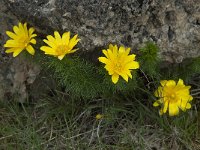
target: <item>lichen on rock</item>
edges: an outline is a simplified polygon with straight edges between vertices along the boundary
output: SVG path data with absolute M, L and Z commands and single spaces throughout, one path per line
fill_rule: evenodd
M 123 44 L 125 46 L 129 46 L 136 50 L 140 45 L 146 41 L 153 41 L 158 44 L 161 50 L 161 55 L 164 60 L 169 58 L 164 54 L 170 53 L 182 56 L 183 58 L 194 57 L 200 55 L 199 47 L 200 47 L 200 0 L 125 0 L 100 0 L 102 1 L 94 0 L 34 0 L 30 1 L 24 0 L 4 0 L 8 9 L 21 20 L 25 20 L 29 22 L 37 28 L 39 32 L 46 34 L 52 33 L 54 30 L 67 31 L 71 31 L 79 34 L 81 38 L 80 45 L 82 51 L 94 51 L 97 47 L 101 47 L 111 43 Z

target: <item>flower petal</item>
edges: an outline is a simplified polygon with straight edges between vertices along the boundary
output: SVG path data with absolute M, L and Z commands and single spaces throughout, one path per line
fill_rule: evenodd
M 125 53 L 126 56 L 129 56 L 127 55 L 131 56 L 129 54 L 131 49 L 130 48 L 126 48 Z M 135 61 L 135 58 L 134 59 Z
M 47 37 L 48 41 L 52 42 L 56 44 L 56 40 L 52 35 L 48 35 Z M 44 40 L 43 39 L 43 41 L 44 41 Z
M 62 39 L 58 31 L 55 31 L 54 33 L 56 41 L 58 45 L 62 45 Z
M 187 103 L 186 108 L 189 109 L 191 108 L 191 104 L 189 103 Z
M 46 55 L 47 54 L 53 55 L 57 56 L 57 54 L 54 49 L 51 48 L 47 46 L 44 46 L 40 47 L 40 50 L 44 51 Z
M 182 111 L 186 111 L 186 109 L 190 109 L 191 108 L 191 104 L 187 102 L 181 102 L 181 104 L 179 104 L 179 108 L 180 107 Z
M 125 47 L 121 46 L 120 45 L 119 52 L 120 53 L 124 53 L 125 51 Z
M 112 70 L 108 70 L 108 74 L 111 75 L 115 74 L 114 73 L 114 71 Z
M 169 102 L 170 101 L 166 101 L 164 102 L 163 113 L 166 113 L 168 108 Z
M 48 45 L 51 47 L 56 49 L 57 46 L 55 42 L 49 41 L 45 39 L 43 41 Z
M 165 86 L 167 82 L 167 80 L 163 80 L 159 82 L 161 83 L 160 84 L 163 86 Z
M 118 82 L 119 76 L 118 74 L 113 74 L 112 77 L 112 82 L 115 84 Z
M 138 69 L 139 67 L 139 63 L 135 61 L 131 61 L 133 62 L 130 62 L 127 64 L 125 66 L 126 69 Z
M 153 103 L 153 106 L 156 107 L 160 105 L 157 101 Z
M 13 30 L 15 33 L 16 34 L 20 33 L 19 32 L 19 30 L 18 26 L 15 26 L 14 25 Z
M 185 87 L 183 80 L 181 79 L 180 78 L 177 84 L 178 85 L 184 85 Z
M 8 31 L 6 31 L 6 33 L 10 38 L 15 39 L 18 37 L 15 33 Z
M 108 63 L 109 64 L 106 64 L 104 68 L 109 72 L 109 75 L 111 75 L 115 73 L 115 72 L 112 66 Z
M 55 31 L 54 33 L 55 39 L 59 39 L 60 41 L 61 37 L 58 31 Z
M 123 74 L 120 74 L 125 81 L 128 82 L 128 75 L 125 73 L 121 73 Z
M 30 42 L 30 43 L 35 44 L 36 44 L 36 40 L 35 39 L 31 39 Z
M 27 51 L 32 55 L 36 54 L 35 53 L 35 52 L 34 48 L 30 45 L 29 44 L 26 48 Z
M 136 60 L 135 59 L 136 55 L 135 54 L 131 54 L 131 55 L 126 56 L 126 61 L 125 59 L 126 63 Z
M 32 26 L 28 31 L 29 32 L 29 36 L 31 36 L 35 30 Z
M 26 33 L 22 24 L 23 23 L 19 23 L 19 34 L 23 35 L 24 37 L 26 34 Z
M 27 37 L 29 36 L 27 28 L 27 23 L 24 23 L 24 25 L 22 25 L 24 32 Z
M 159 115 L 163 115 L 163 110 L 162 107 L 159 111 Z
M 189 97 L 188 101 L 194 100 L 193 99 L 193 98 L 190 94 Z
M 110 60 L 113 61 L 115 61 L 117 58 L 113 53 L 111 49 L 108 49 L 107 52 L 108 55 Z
M 113 45 L 111 44 L 109 44 L 109 49 L 112 50 L 113 49 Z
M 160 85 L 158 88 L 154 93 L 155 96 L 158 97 L 162 97 L 163 95 L 163 89 Z
M 118 49 L 117 45 L 114 45 L 113 50 L 112 48 L 113 54 L 115 57 L 118 55 Z
M 11 53 L 17 50 L 19 48 L 10 48 L 5 51 L 7 53 Z
M 73 49 L 73 48 L 80 40 L 81 39 L 77 39 L 77 35 L 78 37 L 77 33 L 69 42 L 69 48 Z
M 176 82 L 173 80 L 168 80 L 166 84 L 166 86 L 176 87 L 174 86 L 176 86 Z
M 75 49 L 74 49 L 67 52 L 66 54 L 68 54 L 76 52 L 78 49 L 79 48 Z
M 106 50 L 102 50 L 103 54 L 108 58 L 109 58 L 108 53 Z
M 62 40 L 63 44 L 69 45 L 67 44 L 69 44 L 70 36 L 70 32 L 65 32 L 62 36 Z
M 128 76 L 132 79 L 132 76 L 131 71 L 128 71 L 126 72 Z
M 22 46 L 19 44 L 22 44 L 15 40 L 9 40 L 5 43 L 7 44 L 4 44 L 4 47 L 17 47 L 15 48 Z
M 105 57 L 100 57 L 98 58 L 100 62 L 107 64 L 109 60 Z
M 13 57 L 15 57 L 19 55 L 19 52 L 20 54 L 23 49 L 24 48 L 18 48 L 20 49 L 16 49 L 13 54 Z
M 29 37 L 32 38 L 37 36 L 37 34 L 33 34 Z
M 154 107 L 156 107 L 162 104 L 162 99 L 158 99 L 160 100 L 155 101 L 153 104 Z
M 58 59 L 61 60 L 63 59 L 65 55 L 62 55 L 58 56 Z
M 174 116 L 179 114 L 179 109 L 176 103 L 169 103 L 169 116 Z

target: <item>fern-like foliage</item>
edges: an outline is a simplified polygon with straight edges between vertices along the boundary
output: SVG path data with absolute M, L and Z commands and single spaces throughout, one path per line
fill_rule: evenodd
M 154 77 L 152 76 L 156 76 L 158 75 L 158 71 L 160 59 L 159 60 L 158 53 L 159 49 L 157 45 L 156 45 L 152 42 L 147 42 L 144 47 L 143 47 L 139 49 L 140 53 L 139 61 L 140 63 L 140 67 L 142 70 L 143 71 L 148 75 Z
M 193 74 L 193 75 L 196 74 L 200 74 L 200 57 L 196 57 L 198 58 L 194 58 L 193 57 L 192 62 L 190 67 Z
M 37 56 L 38 59 L 39 57 L 39 61 L 43 68 L 47 68 L 50 72 L 54 74 L 54 76 L 62 86 L 63 87 L 72 95 L 70 96 L 78 97 L 76 98 L 81 97 L 84 99 L 89 99 L 97 97 L 109 97 L 115 93 L 121 92 L 126 93 L 127 93 L 133 90 L 136 85 L 136 72 L 133 72 L 133 79 L 130 79 L 128 83 L 124 81 L 121 79 L 117 84 L 113 84 L 111 80 L 111 76 L 109 76 L 107 72 L 103 67 L 99 67 L 90 62 L 87 61 L 77 56 L 66 56 L 62 61 L 56 58 L 48 56 Z
M 174 67 L 169 68 L 171 76 L 178 79 L 179 78 L 181 78 L 186 81 L 190 81 L 194 76 L 200 74 L 200 57 L 195 57 L 197 58 L 188 58 L 184 60 L 181 64 L 176 64 L 172 66 Z
M 101 92 L 102 86 L 101 88 L 102 79 L 103 77 L 99 74 L 97 72 L 94 66 L 91 64 L 77 57 L 69 58 L 71 57 L 66 57 L 61 61 L 55 58 L 50 57 L 48 63 L 48 67 L 54 70 L 54 74 L 57 79 L 59 79 L 59 83 L 63 86 L 76 97 L 78 97 L 89 98 L 98 96 Z

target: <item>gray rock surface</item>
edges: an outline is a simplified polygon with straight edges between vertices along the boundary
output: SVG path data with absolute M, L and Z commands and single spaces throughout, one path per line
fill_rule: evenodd
M 23 59 L 25 58 L 20 56 L 15 59 L 11 61 L 6 63 L 6 67 L 5 65 L 0 67 L 0 100 L 9 100 L 9 99 L 13 100 L 13 99 L 20 102 L 25 102 L 27 99 L 29 95 L 28 94 L 27 88 L 34 82 L 37 76 L 40 72 L 40 67 L 32 62 L 28 61 L 29 60 Z
M 200 0 L 2 0 L 6 3 L 6 7 L 22 21 L 26 21 L 37 28 L 37 30 L 42 36 L 46 34 L 52 34 L 55 29 L 62 32 L 67 31 L 71 31 L 74 33 L 78 33 L 81 39 L 79 47 L 81 47 L 81 51 L 94 51 L 101 50 L 102 47 L 106 47 L 110 43 L 114 43 L 121 44 L 132 47 L 133 50 L 137 50 L 144 42 L 149 40 L 154 41 L 160 46 L 162 59 L 174 62 L 179 62 L 184 58 L 198 56 L 200 55 Z

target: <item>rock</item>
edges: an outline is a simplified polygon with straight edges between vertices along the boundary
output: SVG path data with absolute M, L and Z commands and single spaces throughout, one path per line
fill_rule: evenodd
M 22 21 L 26 21 L 33 26 L 36 27 L 41 37 L 46 37 L 43 35 L 52 34 L 55 29 L 61 32 L 70 31 L 73 33 L 78 33 L 81 39 L 79 46 L 82 51 L 93 51 L 102 50 L 99 48 L 106 47 L 110 43 L 122 44 L 130 47 L 135 51 L 146 41 L 150 40 L 156 42 L 162 51 L 160 53 L 164 60 L 168 59 L 167 53 L 174 54 L 184 58 L 191 57 L 195 57 L 200 55 L 199 47 L 200 47 L 200 0 L 125 0 L 127 1 L 121 0 L 67 0 L 4 0 L 6 3 L 6 7 Z
M 7 64 L 5 65 L 0 67 L 0 100 L 13 100 L 13 99 L 19 102 L 25 102 L 30 94 L 27 93 L 32 91 L 31 90 L 27 90 L 27 87 L 32 84 L 40 72 L 40 67 L 32 62 L 30 61 L 29 61 L 23 57 L 20 56 L 4 64 Z

